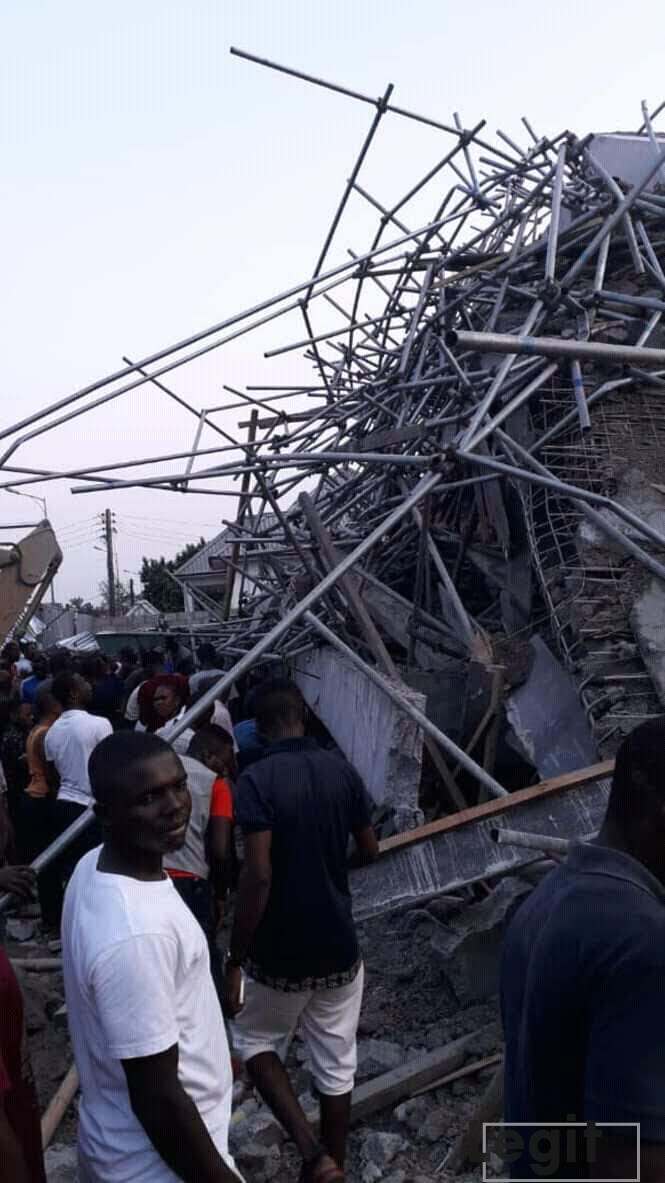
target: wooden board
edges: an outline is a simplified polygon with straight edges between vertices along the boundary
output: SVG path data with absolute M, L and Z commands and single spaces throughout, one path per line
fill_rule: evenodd
M 584 769 L 570 772 L 515 792 L 504 798 L 493 799 L 480 805 L 463 810 L 418 828 L 395 835 L 380 842 L 381 854 L 409 846 L 442 833 L 453 831 L 467 825 L 506 813 L 534 800 L 541 800 L 594 781 L 610 776 L 614 769 L 614 760 L 608 760 Z
M 479 1033 L 475 1032 L 460 1038 L 444 1046 L 417 1057 L 354 1088 L 352 1096 L 351 1111 L 351 1122 L 361 1121 L 385 1108 L 391 1108 L 434 1080 L 461 1067 L 472 1049 Z M 318 1124 L 318 1112 L 311 1111 L 306 1114 L 311 1125 Z

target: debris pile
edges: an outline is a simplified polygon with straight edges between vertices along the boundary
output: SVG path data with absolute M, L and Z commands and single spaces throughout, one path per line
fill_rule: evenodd
M 391 87 L 379 101 L 306 77 L 376 107 L 373 124 L 346 186 L 313 275 L 287 292 L 95 383 L 4 433 L 45 421 L 10 444 L 3 462 L 29 437 L 55 426 L 62 403 L 78 404 L 63 420 L 149 381 L 173 396 L 161 376 L 247 332 L 296 311 L 305 330 L 265 355 L 302 354 L 313 372 L 309 385 L 247 388 L 236 403 L 200 410 L 177 398 L 200 421 L 190 450 L 77 471 L 76 494 L 141 486 L 239 497 L 224 554 L 208 561 L 227 578 L 223 603 L 183 580 L 197 606 L 210 611 L 210 632 L 234 661 L 222 689 L 257 662 L 286 662 L 307 682 L 306 656 L 324 644 L 380 689 L 425 732 L 428 759 L 444 809 L 504 792 L 497 769 L 501 706 L 507 691 L 526 680 L 535 657 L 529 639 L 540 632 L 573 677 L 587 721 L 577 750 L 587 749 L 591 731 L 599 755 L 612 755 L 624 734 L 665 702 L 665 636 L 659 627 L 665 574 L 665 485 L 659 483 L 665 420 L 660 406 L 665 379 L 665 272 L 659 260 L 665 246 L 665 140 L 657 135 L 645 103 L 640 129 L 632 134 L 539 136 L 525 118 L 521 143 L 500 132 L 493 143 L 484 138 L 484 125 L 444 124 L 391 105 Z M 359 183 L 359 173 L 373 137 L 386 116 L 419 120 L 438 128 L 447 142 L 441 158 L 389 208 Z M 326 258 L 349 200 L 368 202 L 378 213 L 378 229 L 367 251 L 326 270 Z M 436 723 L 427 695 L 443 683 L 451 688 Z M 229 411 L 251 405 L 250 418 L 229 434 Z M 411 229 L 410 213 L 431 199 L 427 224 Z M 538 767 L 533 736 L 522 737 L 521 755 Z M 64 475 L 42 472 L 11 479 L 17 485 Z M 200 447 L 203 427 L 224 438 L 214 447 Z M 479 714 L 471 709 L 474 678 L 481 686 Z M 547 700 L 549 682 L 541 680 L 533 692 Z M 481 786 L 470 793 L 459 771 Z M 452 704 L 466 702 L 459 719 Z

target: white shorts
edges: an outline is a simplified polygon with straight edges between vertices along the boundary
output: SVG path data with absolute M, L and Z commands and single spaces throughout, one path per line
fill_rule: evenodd
M 361 964 L 355 979 L 345 986 L 301 992 L 283 992 L 258 982 L 248 976 L 245 980 L 245 1005 L 231 1024 L 234 1053 L 243 1063 L 262 1053 L 275 1052 L 284 1063 L 293 1034 L 299 1024 L 311 1061 L 313 1078 L 320 1093 L 332 1096 L 342 1095 L 352 1091 L 357 1063 L 356 1036 L 363 994 L 364 968 Z

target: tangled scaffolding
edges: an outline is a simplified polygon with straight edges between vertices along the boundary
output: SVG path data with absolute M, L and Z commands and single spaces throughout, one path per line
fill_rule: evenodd
M 665 581 L 665 513 L 655 512 L 665 424 L 660 402 L 665 381 L 665 273 L 659 259 L 665 248 L 665 148 L 645 104 L 637 132 L 609 137 L 538 136 L 524 118 L 525 145 L 500 132 L 494 144 L 483 138 L 484 121 L 466 130 L 457 114 L 450 126 L 391 105 L 391 86 L 378 101 L 290 70 L 284 71 L 375 106 L 372 122 L 312 274 L 300 284 L 216 326 L 135 362 L 3 431 L 5 487 L 75 477 L 74 494 L 142 487 L 239 497 L 224 563 L 228 578 L 225 603 L 194 593 L 215 621 L 213 634 L 238 662 L 193 710 L 196 714 L 256 660 L 291 660 L 322 641 L 339 649 L 421 723 L 449 805 L 466 804 L 452 773 L 452 760 L 496 796 L 506 790 L 407 700 L 400 689 L 403 668 L 448 668 L 471 661 L 499 662 L 509 640 L 545 624 L 577 685 L 600 750 L 607 755 L 637 720 L 660 710 L 657 688 L 631 623 L 637 600 L 653 580 Z M 198 419 L 192 449 L 64 473 L 18 467 L 10 459 L 31 438 L 150 381 Z M 303 352 L 314 373 L 311 384 L 234 390 L 239 400 L 216 408 L 195 408 L 164 384 L 165 374 L 293 311 L 303 318 L 303 337 L 272 348 L 265 357 Z M 445 154 L 397 203 L 387 207 L 358 183 L 361 167 L 382 120 L 388 116 L 430 124 L 448 139 Z M 378 228 L 368 251 L 326 268 L 331 244 L 351 196 L 378 211 Z M 434 195 L 429 223 L 414 230 L 408 226 L 410 203 Z M 229 432 L 229 411 L 251 407 L 249 421 Z M 199 447 L 204 427 L 223 437 L 216 447 Z M 229 617 L 234 580 L 240 588 L 240 612 Z

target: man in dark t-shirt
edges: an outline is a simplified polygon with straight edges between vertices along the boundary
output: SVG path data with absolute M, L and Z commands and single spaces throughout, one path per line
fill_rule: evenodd
M 362 997 L 363 971 L 352 914 L 347 869 L 347 851 L 350 834 L 354 836 L 360 861 L 372 861 L 379 854 L 365 791 L 357 772 L 336 752 L 325 751 L 305 735 L 306 704 L 293 683 L 274 680 L 258 690 L 255 707 L 258 730 L 267 743 L 265 754 L 243 772 L 236 789 L 236 817 L 244 836 L 245 857 L 226 973 L 227 1007 L 236 1016 L 233 1028 L 234 1052 L 245 1062 L 252 1081 L 293 1138 L 304 1160 L 303 1179 L 333 1183 L 342 1177 L 356 1059 L 356 1033 Z M 307 1043 L 321 1105 L 321 1144 L 314 1139 L 282 1065 L 293 1033 L 299 1023 Z M 240 1009 L 241 967 L 245 967 L 245 1005 Z
M 506 1043 L 505 1084 L 505 1120 L 518 1137 L 510 1138 L 512 1178 L 641 1178 L 644 1183 L 663 1183 L 665 1169 L 665 717 L 641 724 L 623 743 L 618 754 L 606 818 L 597 840 L 573 845 L 566 862 L 549 875 L 518 910 L 507 932 L 502 957 L 501 1003 Z M 555 1129 L 555 1124 L 574 1122 L 597 1124 Z

